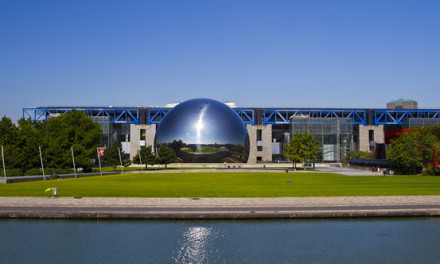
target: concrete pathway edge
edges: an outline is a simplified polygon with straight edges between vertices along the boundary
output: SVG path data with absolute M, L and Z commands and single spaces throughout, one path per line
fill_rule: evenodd
M 86 197 L 82 198 L 68 197 L 51 198 L 47 197 L 0 197 L 0 218 L 81 219 L 291 219 L 300 218 L 383 217 L 440 216 L 440 196 L 382 196 L 366 197 L 361 196 L 357 197 L 296 197 L 274 198 L 128 198 L 96 198 Z

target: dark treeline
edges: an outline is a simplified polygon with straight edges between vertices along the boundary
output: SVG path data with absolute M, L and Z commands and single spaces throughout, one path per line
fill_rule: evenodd
M 83 112 L 73 110 L 73 111 L 59 116 L 50 118 L 42 123 L 24 119 L 20 119 L 16 125 L 7 117 L 3 117 L 0 121 L 0 145 L 4 147 L 5 168 L 6 166 L 8 176 L 23 175 L 32 175 L 41 174 L 40 147 L 42 154 L 44 167 L 48 169 L 46 173 L 50 173 L 56 169 L 57 173 L 62 173 L 70 170 L 73 166 L 71 149 L 73 148 L 76 167 L 81 168 L 85 172 L 91 171 L 96 155 L 96 148 L 99 146 L 102 133 L 101 126 L 95 122 Z

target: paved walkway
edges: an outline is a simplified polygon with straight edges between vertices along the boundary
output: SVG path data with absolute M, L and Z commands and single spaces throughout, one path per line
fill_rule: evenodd
M 0 197 L 0 217 L 7 218 L 106 218 L 112 219 L 119 218 L 166 219 L 187 219 L 262 218 L 308 218 L 331 217 L 362 217 L 395 216 L 440 216 L 440 196 L 381 196 L 377 197 L 309 197 L 269 198 L 75 198 L 61 197 L 57 198 L 39 197 Z
M 323 167 L 316 167 L 316 170 L 323 172 L 330 173 L 334 173 L 341 174 L 349 176 L 380 176 L 384 177 L 382 173 L 373 172 L 370 170 L 361 170 L 344 167 L 342 168 L 326 166 L 327 167 L 321 166 Z
M 88 197 L 81 198 L 67 197 L 58 197 L 54 198 L 46 197 L 0 197 L 0 206 L 4 207 L 13 206 L 41 206 L 88 207 L 103 207 L 107 206 L 120 207 L 167 207 L 171 208 L 180 207 L 225 207 L 272 206 L 276 207 L 285 206 L 301 206 L 305 207 L 312 206 L 361 206 L 384 205 L 422 205 L 427 204 L 436 205 L 440 205 L 440 196 L 437 195 L 433 196 L 360 196 L 338 197 L 293 197 L 271 198 L 116 198 L 108 197 L 110 198 Z
M 363 197 L 296 197 L 274 198 L 124 198 L 58 197 L 54 198 L 44 197 L 0 197 L 0 218 L 104 218 L 113 219 L 117 218 L 162 219 L 180 219 L 269 218 L 308 218 L 331 217 L 426 216 L 440 216 L 440 195 L 438 196 L 385 196 Z M 382 176 L 382 174 L 348 168 L 326 167 L 315 167 L 319 171 L 354 176 Z

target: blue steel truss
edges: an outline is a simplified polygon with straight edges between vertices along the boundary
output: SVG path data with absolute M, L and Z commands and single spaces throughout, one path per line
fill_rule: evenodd
M 272 109 L 270 110 L 263 110 L 263 125 L 272 124 L 289 124 L 291 117 L 300 117 L 323 118 L 351 118 L 353 124 L 359 124 L 366 125 L 366 110 L 350 110 L 346 109 L 342 110 L 330 109 L 332 110 L 326 109 Z
M 375 125 L 388 124 L 402 124 L 407 121 L 411 118 L 422 118 L 431 119 L 440 118 L 440 110 L 374 110 L 374 119 Z
M 126 123 L 140 124 L 139 109 L 129 108 L 23 108 L 23 117 L 36 121 L 46 120 L 51 116 L 55 116 L 75 110 L 84 112 L 89 116 L 95 118 L 95 121 L 101 122 Z M 350 118 L 353 124 L 358 124 L 367 125 L 366 110 L 336 109 L 265 109 L 263 112 L 263 125 L 272 124 L 289 124 L 290 117 L 303 116 L 314 118 Z M 402 124 L 411 118 L 440 119 L 440 110 L 436 109 L 428 110 L 417 110 L 374 110 L 374 125 Z M 148 109 L 147 124 L 158 124 L 162 119 L 171 109 L 169 108 Z M 240 117 L 245 124 L 255 125 L 255 115 L 253 109 L 233 109 Z
M 171 109 L 149 109 L 148 114 L 148 125 L 153 124 L 159 124 L 162 119 Z
M 159 124 L 162 119 L 171 109 L 167 109 L 164 108 L 160 109 L 149 109 L 148 114 L 148 124 Z M 248 109 L 234 109 L 235 111 L 240 117 L 245 124 L 248 124 L 255 125 L 254 120 L 254 110 Z
M 51 116 L 56 116 L 60 114 L 67 113 L 73 110 L 81 111 L 86 113 L 89 117 L 97 118 L 94 120 L 100 122 L 123 123 L 127 123 L 140 124 L 139 117 L 139 109 L 117 108 L 52 108 L 23 108 L 23 118 L 29 118 L 33 121 L 40 121 L 47 120 Z
M 254 116 L 254 110 L 246 109 L 234 109 L 235 111 L 241 118 L 244 123 L 247 124 L 255 125 Z

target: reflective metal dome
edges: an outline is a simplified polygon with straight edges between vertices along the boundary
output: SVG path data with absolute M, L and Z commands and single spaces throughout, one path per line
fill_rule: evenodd
M 220 102 L 209 99 L 193 99 L 181 103 L 167 113 L 160 123 L 156 132 L 155 142 L 155 146 L 158 150 L 162 146 L 166 145 L 174 150 L 180 162 L 191 163 L 212 163 L 235 162 L 247 162 L 249 151 L 249 139 L 246 127 L 239 116 L 228 106 Z

